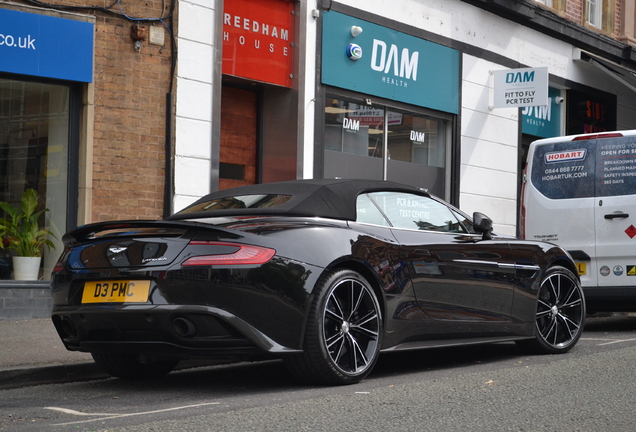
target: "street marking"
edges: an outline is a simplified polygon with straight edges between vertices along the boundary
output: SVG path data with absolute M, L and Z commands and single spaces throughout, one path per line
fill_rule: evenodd
M 45 407 L 45 409 L 53 410 L 62 412 L 68 414 L 82 416 L 117 416 L 120 414 L 108 413 L 87 413 L 69 409 L 57 407 Z
M 597 344 L 599 345 L 597 346 L 602 346 L 619 343 L 636 341 L 636 338 L 628 339 L 611 339 L 610 338 L 609 343 L 607 338 L 580 338 L 580 340 L 591 341 L 602 341 L 606 343 Z
M 629 342 L 636 341 L 636 338 L 632 338 L 634 339 L 618 340 L 616 340 L 609 342 L 601 344 L 598 345 L 600 346 L 608 345 L 612 344 L 625 342 Z
M 206 403 L 169 408 L 161 410 L 156 410 L 136 413 L 120 414 L 89 413 L 84 413 L 73 410 L 55 407 L 45 407 L 45 409 L 60 411 L 71 415 L 90 416 L 102 416 L 104 417 L 95 418 L 88 420 L 55 424 L 51 426 L 59 426 L 76 424 L 93 422 L 103 420 L 113 419 L 133 416 L 153 414 L 185 409 L 219 404 L 219 402 L 213 402 L 211 403 Z

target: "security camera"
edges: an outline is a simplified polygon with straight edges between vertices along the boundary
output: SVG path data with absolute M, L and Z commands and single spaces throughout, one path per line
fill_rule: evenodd
M 559 96 L 555 98 L 555 103 L 558 104 L 562 104 L 564 102 L 564 98 Z

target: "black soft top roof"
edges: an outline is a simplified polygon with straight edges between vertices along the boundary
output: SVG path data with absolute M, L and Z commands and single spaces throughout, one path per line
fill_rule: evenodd
M 389 181 L 342 179 L 311 179 L 259 184 L 223 190 L 209 194 L 177 213 L 167 218 L 169 220 L 192 219 L 211 217 L 233 216 L 268 215 L 277 215 L 311 217 L 321 217 L 356 221 L 356 199 L 358 195 L 368 192 L 387 191 L 392 191 L 412 193 L 429 196 L 425 191 L 419 188 Z M 272 207 L 260 208 L 237 208 L 194 212 L 188 209 L 209 201 L 247 195 L 291 195 L 291 199 L 283 204 Z

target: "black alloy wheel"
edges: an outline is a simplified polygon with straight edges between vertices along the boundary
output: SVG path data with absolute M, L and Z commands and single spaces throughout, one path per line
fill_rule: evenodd
M 305 348 L 303 354 L 289 357 L 286 363 L 293 374 L 305 381 L 323 384 L 352 384 L 360 381 L 370 373 L 377 360 L 382 340 L 382 315 L 377 298 L 369 283 L 359 273 L 349 270 L 337 270 L 326 274 L 316 286 L 316 295 L 310 311 L 305 340 Z
M 586 314 L 584 294 L 578 279 L 572 272 L 562 267 L 556 266 L 549 269 L 541 283 L 538 298 L 536 317 L 536 339 L 530 342 L 530 346 L 546 353 L 561 353 L 566 352 L 574 346 L 582 334 Z

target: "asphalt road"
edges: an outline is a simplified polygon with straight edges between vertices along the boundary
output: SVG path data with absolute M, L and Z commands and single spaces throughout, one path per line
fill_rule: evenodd
M 569 354 L 548 356 L 527 355 L 512 343 L 384 355 L 371 376 L 359 384 L 345 387 L 302 387 L 291 379 L 278 361 L 201 368 L 174 373 L 162 380 L 140 383 L 111 379 L 88 382 L 31 387 L 0 392 L 0 430 L 35 431 L 366 431 L 635 431 L 636 425 L 634 371 L 636 363 L 636 315 L 589 319 L 580 343 Z

